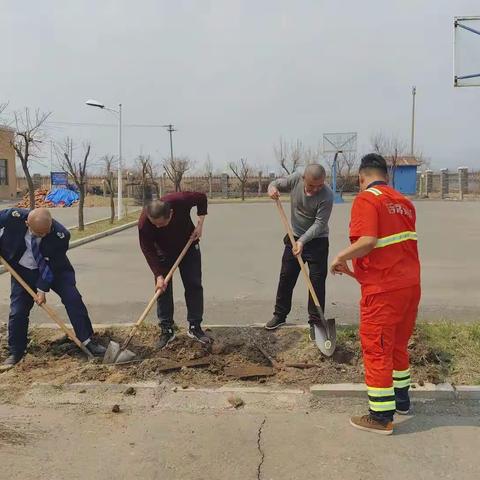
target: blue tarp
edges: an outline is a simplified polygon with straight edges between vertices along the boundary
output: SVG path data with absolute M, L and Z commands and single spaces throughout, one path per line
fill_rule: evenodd
M 51 202 L 56 205 L 62 204 L 62 203 L 66 206 L 70 206 L 74 203 L 79 200 L 79 194 L 71 190 L 63 188 L 55 189 L 50 191 L 46 197 L 46 200 Z

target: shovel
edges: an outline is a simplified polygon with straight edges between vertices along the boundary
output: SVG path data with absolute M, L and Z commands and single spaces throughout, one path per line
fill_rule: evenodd
M 314 303 L 315 304 L 320 322 L 314 324 L 315 336 L 315 341 L 321 353 L 328 357 L 332 356 L 336 347 L 336 334 L 335 319 L 325 319 L 323 311 L 318 298 L 311 282 L 307 268 L 300 254 L 297 258 L 306 282 L 311 296 Z M 279 199 L 276 199 L 276 204 L 286 231 L 293 247 L 295 243 L 294 235 L 282 205 Z
M 48 315 L 73 342 L 86 354 L 89 359 L 93 359 L 94 356 L 86 347 L 76 336 L 72 331 L 68 329 L 63 321 L 57 314 L 57 313 L 45 303 L 40 306 Z M 5 268 L 15 279 L 32 297 L 36 302 L 37 296 L 31 288 L 15 270 L 11 266 L 4 258 L 0 256 L 0 261 Z
M 123 364 L 128 363 L 134 360 L 136 356 L 135 353 L 127 349 L 129 344 L 143 322 L 150 312 L 153 306 L 161 294 L 161 290 L 157 290 L 156 292 L 139 318 L 132 328 L 128 336 L 125 340 L 122 345 L 111 340 L 109 344 L 103 360 L 103 364 Z M 190 238 L 165 278 L 167 284 L 172 279 L 173 275 L 192 244 L 194 240 Z

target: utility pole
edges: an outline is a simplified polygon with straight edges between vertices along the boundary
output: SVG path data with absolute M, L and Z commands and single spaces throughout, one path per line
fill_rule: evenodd
M 163 127 L 167 128 L 168 133 L 169 131 L 170 139 L 170 143 L 171 157 L 171 161 L 173 165 L 173 158 L 174 160 L 173 151 L 173 142 L 172 133 L 175 131 L 177 131 L 172 124 L 167 124 L 169 125 L 163 125 Z
M 414 155 L 414 151 L 415 131 L 415 104 L 416 90 L 416 86 L 412 86 L 412 108 L 411 129 L 411 146 L 410 153 L 413 158 Z

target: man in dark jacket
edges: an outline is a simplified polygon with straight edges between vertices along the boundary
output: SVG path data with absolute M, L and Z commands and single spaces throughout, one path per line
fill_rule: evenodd
M 195 240 L 179 266 L 180 273 L 185 290 L 185 296 L 187 307 L 187 319 L 189 323 L 188 336 L 205 344 L 212 340 L 204 333 L 201 327 L 203 316 L 203 296 L 201 258 L 199 243 L 207 210 L 207 198 L 205 194 L 194 192 L 179 192 L 166 195 L 159 200 L 154 200 L 145 207 L 141 215 L 138 226 L 140 246 L 149 266 L 154 275 L 156 288 L 162 291 L 157 302 L 157 312 L 162 332 L 157 346 L 162 349 L 175 339 L 174 326 L 174 307 L 172 281 L 166 282 L 165 277 L 190 238 Z M 196 228 L 191 220 L 190 211 L 195 205 L 197 209 L 198 222 Z
M 38 208 L 31 211 L 14 208 L 0 211 L 0 254 L 18 273 L 37 294 L 36 303 L 40 305 L 46 302 L 46 294 L 51 289 L 58 294 L 66 308 L 68 315 L 77 337 L 94 355 L 100 356 L 105 353 L 105 348 L 92 340 L 93 329 L 85 306 L 76 285 L 74 270 L 66 254 L 69 246 L 70 233 L 66 228 L 52 218 L 48 209 Z M 11 282 L 11 300 L 8 331 L 8 340 L 10 355 L 0 368 L 4 370 L 12 367 L 22 359 L 25 354 L 30 311 L 35 301 L 26 290 L 12 277 Z

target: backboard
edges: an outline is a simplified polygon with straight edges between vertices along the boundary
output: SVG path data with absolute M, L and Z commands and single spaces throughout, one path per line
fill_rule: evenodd
M 355 152 L 357 148 L 357 132 L 344 132 L 342 133 L 327 133 L 323 134 L 323 149 L 324 153 L 349 152 Z
M 480 86 L 480 16 L 463 17 L 454 17 L 454 87 Z

